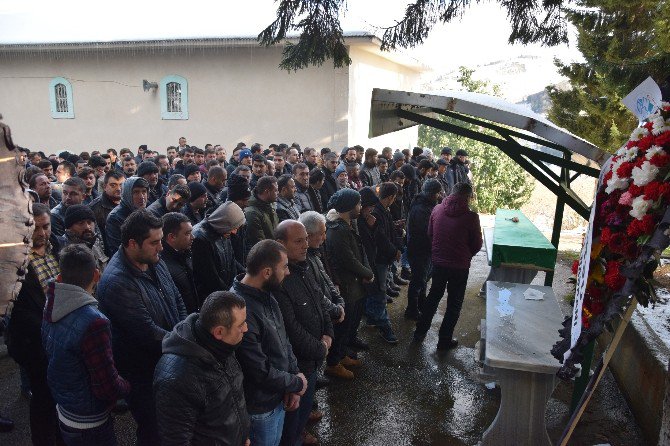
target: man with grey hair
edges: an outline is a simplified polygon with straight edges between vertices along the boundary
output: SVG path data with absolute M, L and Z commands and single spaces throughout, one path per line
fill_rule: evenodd
M 307 260 L 308 266 L 316 278 L 324 295 L 324 303 L 334 324 L 342 322 L 345 316 L 344 305 L 344 300 L 340 294 L 338 287 L 334 285 L 330 277 L 327 272 L 322 260 L 323 252 L 322 246 L 326 238 L 326 220 L 325 216 L 315 211 L 308 211 L 300 215 L 299 221 L 304 225 L 308 235 L 308 245 Z

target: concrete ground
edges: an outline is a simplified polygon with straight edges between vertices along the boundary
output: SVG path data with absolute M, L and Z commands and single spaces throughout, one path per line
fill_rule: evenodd
M 411 343 L 413 324 L 402 319 L 405 301 L 404 293 L 388 308 L 400 343 L 395 346 L 386 345 L 375 330 L 361 326 L 360 335 L 371 344 L 371 351 L 361 355 L 364 364 L 352 382 L 334 382 L 327 388 L 317 392 L 318 407 L 325 412 L 324 418 L 309 430 L 317 434 L 323 446 L 358 445 L 374 446 L 429 445 L 475 445 L 494 418 L 500 401 L 499 388 L 490 389 L 477 381 L 473 347 L 479 338 L 479 322 L 485 313 L 484 301 L 477 293 L 488 272 L 483 250 L 473 260 L 463 311 L 455 332 L 461 345 L 451 352 L 436 354 L 437 332 L 446 301 L 442 302 L 431 331 L 422 346 Z M 570 445 L 642 445 L 642 436 L 609 371 L 598 388 L 573 436 Z M 18 369 L 10 358 L 0 353 L 0 412 L 14 419 L 17 427 L 13 432 L 0 434 L 0 445 L 29 445 L 28 402 L 20 395 Z M 569 418 L 569 407 L 573 383 L 558 382 L 548 406 L 546 417 L 550 438 L 556 443 Z M 566 282 L 572 258 L 560 255 L 553 289 L 560 300 L 571 292 Z M 117 435 L 121 446 L 134 444 L 134 424 L 129 414 L 116 416 Z M 541 273 L 535 280 L 539 285 L 544 281 Z M 569 306 L 561 301 L 563 311 L 567 313 Z

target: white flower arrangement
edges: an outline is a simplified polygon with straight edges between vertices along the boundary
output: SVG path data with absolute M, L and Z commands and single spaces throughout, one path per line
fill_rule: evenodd
M 652 204 L 653 204 L 651 200 L 645 200 L 642 195 L 634 198 L 632 204 L 632 208 L 629 212 L 629 215 L 639 220 L 641 220 L 647 213 Z
M 641 167 L 637 167 L 633 168 L 631 176 L 633 180 L 633 184 L 640 186 L 644 186 L 655 179 L 659 172 L 659 169 L 648 161 L 645 161 Z

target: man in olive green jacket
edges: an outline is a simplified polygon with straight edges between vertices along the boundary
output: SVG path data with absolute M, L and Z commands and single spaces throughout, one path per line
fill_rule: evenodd
M 347 379 L 353 379 L 353 373 L 345 369 L 344 365 L 351 362 L 347 355 L 347 346 L 355 345 L 357 330 L 360 323 L 364 307 L 364 299 L 366 295 L 365 285 L 373 281 L 374 275 L 365 255 L 361 240 L 354 226 L 361 211 L 361 198 L 359 193 L 352 189 L 346 188 L 338 191 L 332 196 L 328 204 L 331 209 L 327 216 L 326 252 L 333 275 L 332 280 L 339 286 L 340 292 L 345 302 L 346 314 L 344 322 L 334 327 L 334 339 L 327 358 L 327 367 L 325 371 L 329 375 Z
M 273 205 L 277 201 L 278 193 L 278 189 L 277 178 L 270 176 L 264 176 L 259 179 L 246 208 L 244 209 L 246 224 L 246 250 L 245 257 L 253 246 L 261 240 L 270 239 L 274 239 L 274 231 L 279 222 L 279 219 Z

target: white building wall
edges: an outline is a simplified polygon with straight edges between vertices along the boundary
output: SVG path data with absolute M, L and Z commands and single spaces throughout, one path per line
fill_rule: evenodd
M 303 145 L 340 147 L 347 144 L 348 118 L 348 69 L 333 69 L 332 64 L 291 73 L 278 69 L 282 48 L 261 48 L 255 46 L 206 49 L 108 52 L 96 51 L 7 54 L 0 54 L 0 110 L 6 123 L 12 127 L 15 142 L 19 145 L 49 153 L 65 149 L 75 151 L 128 147 L 135 150 L 140 143 L 163 152 L 168 145 L 176 145 L 180 136 L 186 136 L 189 143 L 202 147 L 206 143 L 221 144 L 230 149 L 239 141 L 265 144 L 296 141 Z M 182 75 L 188 80 L 189 120 L 161 120 L 159 92 L 143 92 L 142 79 L 157 82 L 168 74 Z M 72 85 L 75 119 L 52 119 L 50 111 L 48 88 L 50 80 L 58 75 L 69 79 Z
M 371 97 L 373 88 L 380 88 L 409 91 L 414 91 L 418 86 L 420 73 L 384 58 L 360 47 L 351 46 L 350 53 L 353 62 L 349 69 L 349 84 L 350 88 L 349 101 L 349 123 L 348 134 L 349 146 L 358 144 L 379 149 L 388 146 L 394 149 L 401 149 L 412 148 L 417 145 L 418 137 L 418 126 L 413 127 L 373 138 L 368 138 Z

